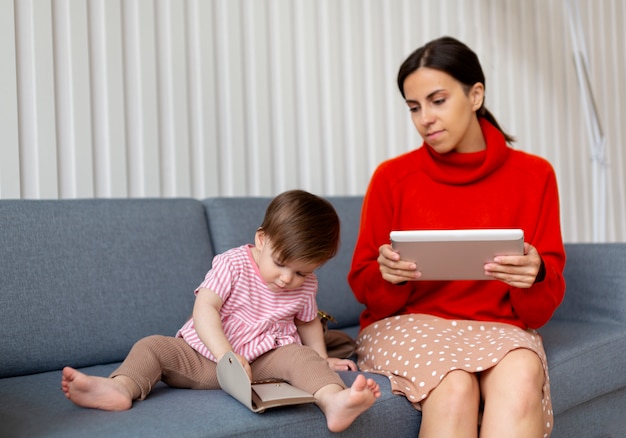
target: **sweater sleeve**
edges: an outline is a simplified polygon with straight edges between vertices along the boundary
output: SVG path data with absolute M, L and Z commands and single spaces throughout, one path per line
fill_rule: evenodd
M 377 170 L 374 174 L 364 198 L 359 233 L 348 278 L 349 283 L 357 300 L 365 305 L 366 309 L 361 316 L 361 326 L 365 327 L 368 323 L 390 316 L 405 306 L 411 292 L 411 285 L 394 285 L 383 279 L 377 261 L 380 246 L 389 242 L 389 234 L 392 228 L 394 211 L 393 191 L 388 178 L 384 176 L 384 163 Z
M 542 178 L 543 186 L 538 187 L 538 193 L 542 198 L 541 206 L 537 214 L 537 225 L 534 231 L 530 236 L 526 236 L 526 240 L 536 248 L 542 258 L 545 268 L 545 278 L 529 288 L 512 288 L 510 293 L 513 309 L 518 316 L 528 327 L 539 328 L 549 320 L 563 299 L 565 288 L 563 273 L 565 262 L 565 253 L 563 245 L 560 224 L 560 213 L 558 192 L 555 174 L 551 167 L 546 177 Z

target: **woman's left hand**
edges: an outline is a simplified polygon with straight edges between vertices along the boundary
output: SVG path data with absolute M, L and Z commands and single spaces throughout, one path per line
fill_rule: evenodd
M 502 281 L 511 286 L 521 288 L 530 288 L 534 283 L 541 268 L 542 260 L 536 248 L 525 241 L 524 246 L 524 255 L 504 256 L 499 256 L 495 257 L 493 262 L 484 264 L 485 274 L 498 280 Z
M 343 359 L 328 357 L 327 361 L 331 369 L 335 371 L 357 371 L 357 367 L 355 363 L 351 360 L 347 359 Z

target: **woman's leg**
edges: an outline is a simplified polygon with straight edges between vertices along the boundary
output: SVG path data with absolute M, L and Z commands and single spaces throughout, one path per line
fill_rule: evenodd
M 481 388 L 484 401 L 484 411 L 481 426 L 481 437 L 543 437 L 546 424 L 544 426 L 542 400 L 545 375 L 542 363 L 536 353 L 527 349 L 518 349 L 510 352 L 494 367 L 482 373 L 481 378 Z
M 460 370 L 455 370 L 447 374 L 436 388 L 421 402 L 422 416 L 419 438 L 436 437 L 476 437 L 478 433 L 478 418 L 480 402 L 480 389 L 476 375 Z

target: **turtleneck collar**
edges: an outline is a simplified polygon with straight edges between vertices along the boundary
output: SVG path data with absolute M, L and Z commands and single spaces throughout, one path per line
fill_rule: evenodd
M 444 154 L 439 154 L 425 142 L 419 150 L 419 165 L 432 179 L 445 184 L 460 185 L 471 184 L 485 177 L 501 166 L 506 160 L 510 151 L 502 133 L 485 119 L 480 117 L 479 121 L 486 145 L 486 150 L 470 153 L 459 153 L 454 151 Z

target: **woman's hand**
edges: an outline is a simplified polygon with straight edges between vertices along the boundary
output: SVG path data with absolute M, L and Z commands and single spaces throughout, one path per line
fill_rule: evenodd
M 331 369 L 335 371 L 357 371 L 357 367 L 355 363 L 351 360 L 347 359 L 342 359 L 330 357 L 326 359 Z
M 524 256 L 517 255 L 513 256 L 499 256 L 495 257 L 493 262 L 485 264 L 485 274 L 503 282 L 513 287 L 524 288 L 530 288 L 536 280 L 542 264 L 542 260 L 536 248 L 525 241 L 524 246 Z
M 396 251 L 395 252 L 390 244 L 385 244 L 380 246 L 378 259 L 379 267 L 383 279 L 393 284 L 401 283 L 406 281 L 415 280 L 419 278 L 421 274 L 417 269 L 417 265 L 412 262 L 401 260 L 399 255 Z

